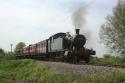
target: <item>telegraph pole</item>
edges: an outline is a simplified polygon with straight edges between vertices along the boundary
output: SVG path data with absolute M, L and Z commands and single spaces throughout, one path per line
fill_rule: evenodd
M 11 54 L 12 52 L 12 50 L 13 44 L 10 44 L 11 50 Z

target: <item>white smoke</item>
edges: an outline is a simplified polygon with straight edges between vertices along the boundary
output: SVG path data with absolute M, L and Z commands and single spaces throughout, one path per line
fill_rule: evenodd
M 85 46 L 89 48 L 93 48 L 95 43 L 96 42 L 92 42 L 95 41 L 93 39 L 93 35 L 92 37 L 93 33 L 91 30 L 91 29 L 88 28 L 86 24 L 87 24 L 86 18 L 87 12 L 86 8 L 87 10 L 87 8 L 85 4 L 83 3 L 74 8 L 75 10 L 72 15 L 72 18 L 73 24 L 75 28 L 76 29 L 80 29 L 80 33 L 84 35 L 86 37 L 87 41 Z
M 75 10 L 72 15 L 72 18 L 75 29 L 82 29 L 83 25 L 84 27 L 85 21 L 85 15 L 86 13 L 85 6 L 81 5 L 77 7 L 76 6 Z

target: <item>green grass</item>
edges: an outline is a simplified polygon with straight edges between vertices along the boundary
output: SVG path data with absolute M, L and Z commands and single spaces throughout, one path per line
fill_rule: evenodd
M 24 60 L 5 60 L 0 62 L 0 82 L 4 82 L 2 83 L 8 82 L 6 83 L 10 82 L 11 83 L 13 81 L 37 81 L 35 80 L 40 81 L 45 81 L 47 77 L 48 78 L 52 76 L 50 75 L 53 75 L 50 69 L 50 68 L 47 67 L 42 65 L 37 65 L 34 60 L 30 60 L 26 59 Z
M 103 74 L 96 74 L 83 76 L 75 75 L 71 74 L 73 75 L 69 75 L 59 74 L 55 73 L 55 71 L 48 67 L 47 66 L 36 63 L 36 61 L 34 60 L 29 59 L 25 59 L 23 60 L 6 60 L 0 61 L 0 83 L 20 83 L 18 82 L 24 83 L 22 82 L 27 83 L 125 83 L 125 72 L 116 71 L 109 73 L 101 75 Z
M 90 63 L 99 64 L 105 64 L 118 65 L 125 65 L 125 56 L 115 56 L 109 55 L 107 56 L 105 58 L 105 56 L 102 58 L 95 57 L 91 57 Z

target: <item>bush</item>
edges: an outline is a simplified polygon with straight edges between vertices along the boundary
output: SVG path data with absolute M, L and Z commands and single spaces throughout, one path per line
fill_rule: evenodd
M 103 58 L 93 57 L 91 57 L 90 63 L 99 64 L 106 64 L 119 65 L 125 65 L 125 56 L 113 56 L 109 54 L 105 54 Z
M 5 52 L 1 47 L 0 49 L 0 60 L 11 60 L 15 59 L 15 54 L 12 52 Z
M 95 57 L 91 57 L 90 62 L 91 63 L 97 64 L 101 64 L 104 63 L 104 59 L 102 58 Z
M 3 49 L 1 47 L 0 50 L 0 58 L 3 58 L 5 55 L 5 53 Z

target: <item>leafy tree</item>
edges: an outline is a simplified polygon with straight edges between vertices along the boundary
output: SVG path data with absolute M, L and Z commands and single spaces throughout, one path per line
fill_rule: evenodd
M 110 48 L 112 52 L 119 52 L 123 49 L 125 49 L 125 1 L 123 1 L 119 0 L 118 4 L 116 6 L 113 10 L 113 14 L 112 15 L 108 15 L 106 19 L 106 21 L 102 26 L 100 32 L 100 36 L 101 42 L 102 42 L 109 48 Z
M 0 50 L 0 56 L 6 55 L 5 54 L 5 53 L 3 49 L 1 47 Z
M 26 46 L 24 42 L 19 42 L 16 46 L 15 48 L 15 52 L 21 49 Z

